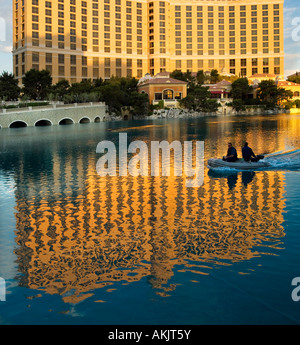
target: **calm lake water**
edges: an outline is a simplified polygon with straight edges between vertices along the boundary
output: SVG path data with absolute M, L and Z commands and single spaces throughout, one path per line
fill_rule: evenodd
M 223 117 L 104 123 L 0 130 L 0 275 L 6 281 L 6 301 L 0 302 L 0 324 L 73 324 L 134 325 L 271 324 L 300 324 L 300 302 L 292 300 L 292 279 L 300 276 L 300 115 L 277 115 L 279 116 Z M 222 157 L 227 149 L 227 142 L 231 141 L 241 154 L 242 143 L 247 140 L 256 154 L 265 154 L 272 163 L 272 168 L 265 171 L 247 172 L 211 171 L 205 165 L 203 186 L 196 188 L 187 188 L 184 177 L 97 176 L 96 164 L 101 155 L 96 153 L 96 146 L 102 139 L 118 143 L 120 133 L 127 133 L 129 143 L 135 140 L 149 141 L 197 140 L 205 142 L 205 163 L 210 157 Z

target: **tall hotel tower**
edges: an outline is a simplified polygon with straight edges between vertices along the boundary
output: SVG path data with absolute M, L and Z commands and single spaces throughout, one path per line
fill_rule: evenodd
M 14 23 L 13 44 L 14 74 L 21 84 L 23 74 L 32 68 L 50 70 L 54 84 L 63 78 L 73 82 L 79 82 L 83 79 L 108 78 L 112 76 L 129 76 L 140 78 L 147 73 L 154 74 L 165 71 L 170 72 L 175 70 L 188 71 L 209 70 L 216 69 L 220 72 L 244 76 L 266 73 L 282 76 L 284 67 L 283 16 L 283 0 L 169 0 L 163 1 L 151 0 L 13 0 L 13 19 Z

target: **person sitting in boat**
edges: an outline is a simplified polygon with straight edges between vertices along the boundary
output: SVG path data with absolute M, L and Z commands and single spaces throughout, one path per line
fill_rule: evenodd
M 257 157 L 254 153 L 252 149 L 249 147 L 247 141 L 246 143 L 245 141 L 244 146 L 242 149 L 242 154 L 243 158 L 246 162 L 250 161 L 254 162 L 258 161 Z
M 224 155 L 223 160 L 229 162 L 234 162 L 238 159 L 237 157 L 237 153 L 236 149 L 232 146 L 232 143 L 228 143 L 228 147 L 227 156 L 225 156 Z

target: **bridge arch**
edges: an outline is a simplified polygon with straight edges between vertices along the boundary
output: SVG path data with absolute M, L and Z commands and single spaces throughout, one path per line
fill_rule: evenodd
M 90 118 L 86 117 L 84 117 L 80 119 L 79 123 L 82 124 L 90 123 L 91 122 Z
M 20 120 L 15 120 L 17 121 L 12 121 L 14 122 L 10 123 L 9 128 L 21 128 L 26 127 L 29 125 L 25 122 Z
M 51 121 L 47 119 L 41 119 L 37 121 L 36 121 L 34 125 L 35 126 L 49 126 L 53 125 L 52 121 Z
M 97 116 L 94 120 L 95 123 L 97 123 L 101 122 L 101 120 L 99 116 Z
M 67 125 L 74 124 L 74 120 L 70 118 L 64 118 L 59 121 L 59 125 Z

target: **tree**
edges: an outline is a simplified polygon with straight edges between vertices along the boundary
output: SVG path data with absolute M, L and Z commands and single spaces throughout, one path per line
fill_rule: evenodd
M 188 70 L 188 71 L 184 73 L 185 79 L 185 80 L 188 84 L 187 87 L 190 88 L 195 86 L 195 84 L 196 78 L 192 75 L 191 71 Z
M 32 99 L 38 100 L 43 99 L 46 97 L 48 92 L 50 91 L 52 83 L 52 78 L 49 71 L 45 70 L 39 71 L 35 69 L 32 69 L 27 72 L 26 72 L 24 77 L 23 78 L 23 82 L 24 86 L 23 90 L 25 94 L 29 96 Z
M 291 90 L 287 90 L 283 88 L 278 88 L 277 91 L 277 104 L 280 105 L 281 105 L 286 102 L 293 98 L 293 92 Z
M 171 78 L 184 81 L 188 83 L 188 88 L 190 87 L 194 87 L 195 85 L 196 78 L 192 75 L 192 72 L 188 70 L 187 72 L 182 72 L 179 70 L 175 70 L 170 74 L 170 78 Z
M 62 100 L 66 94 L 67 94 L 70 87 L 69 81 L 64 79 L 65 80 L 60 80 L 59 82 L 52 86 L 51 91 L 54 95 L 56 100 Z
M 6 100 L 8 101 L 13 100 L 17 100 L 20 95 L 20 88 L 18 85 L 18 80 L 14 78 L 14 75 L 4 71 L 0 77 L 0 97 L 2 100 Z
M 264 80 L 258 84 L 258 90 L 257 95 L 261 102 L 271 107 L 275 107 L 277 103 L 277 87 L 276 83 L 272 80 Z
M 206 112 L 216 112 L 220 106 L 219 102 L 215 99 L 205 99 L 207 100 L 203 102 L 200 108 L 201 111 Z
M 279 105 L 280 105 L 285 101 L 287 101 L 293 97 L 293 95 L 292 91 L 284 89 L 285 88 L 278 88 L 276 83 L 272 80 L 265 80 L 258 84 L 258 94 L 257 92 L 258 97 L 263 104 L 268 108 L 274 108 Z
M 107 84 L 101 88 L 101 93 L 100 97 L 101 101 L 105 102 L 108 107 L 110 113 L 113 112 L 120 114 L 121 110 L 122 107 L 128 105 L 128 99 L 125 92 L 121 91 L 119 86 L 110 84 Z
M 300 72 L 296 72 L 295 75 L 288 77 L 288 81 L 300 84 Z
M 203 70 L 199 70 L 197 73 L 196 79 L 198 84 L 199 85 L 203 85 L 207 79 L 206 75 L 205 75 Z
M 232 83 L 232 88 L 231 95 L 232 93 L 232 98 L 235 99 L 245 100 L 248 96 L 249 92 L 250 92 L 251 88 L 249 85 L 248 80 L 247 78 L 239 78 Z
M 179 70 L 175 70 L 170 74 L 170 78 L 176 79 L 178 80 L 187 81 L 186 78 L 186 77 L 183 72 L 182 72 Z
M 88 93 L 92 91 L 94 87 L 92 82 L 91 79 L 87 79 L 89 80 L 82 80 L 81 82 L 77 83 L 72 83 L 71 87 L 69 89 L 69 93 L 74 95 L 75 98 L 79 96 L 79 94 L 87 92 Z
M 129 104 L 133 109 L 133 114 L 136 115 L 145 115 L 148 113 L 149 105 L 149 101 L 148 94 L 146 93 L 140 93 L 136 91 L 132 91 L 130 95 Z
M 208 87 L 197 86 L 194 88 L 188 93 L 187 97 L 183 98 L 180 102 L 181 106 L 190 110 L 208 112 L 213 112 L 217 110 L 219 106 L 219 104 L 217 100 L 213 99 L 210 98 L 211 94 Z
M 227 104 L 227 105 L 232 107 L 234 110 L 239 111 L 245 111 L 246 109 L 244 102 L 240 99 L 234 99 L 232 102 L 228 103 Z
M 211 69 L 210 76 L 210 83 L 213 84 L 218 83 L 216 82 L 220 81 L 220 76 L 218 72 L 218 70 L 214 69 L 212 71 Z

